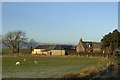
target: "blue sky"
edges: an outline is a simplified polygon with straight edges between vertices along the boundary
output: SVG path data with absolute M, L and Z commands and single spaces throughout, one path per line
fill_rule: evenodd
M 102 37 L 103 36 L 109 32 L 114 30 L 114 29 L 118 28 L 118 3 L 116 2 L 49 2 L 51 3 L 47 2 L 43 3 L 44 2 L 22 2 L 14 3 L 16 2 L 6 2 L 8 3 L 3 2 L 2 5 L 2 18 L 3 34 L 5 34 L 10 31 L 21 30 L 27 33 L 26 34 L 26 35 L 29 39 L 32 38 L 39 42 L 44 43 L 55 43 L 66 44 L 68 43 L 73 44 L 77 44 L 80 38 L 83 38 L 83 40 L 92 41 L 100 41 L 100 40 Z

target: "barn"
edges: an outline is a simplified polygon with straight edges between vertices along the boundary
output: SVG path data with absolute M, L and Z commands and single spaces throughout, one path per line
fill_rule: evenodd
M 49 45 L 39 45 L 32 50 L 32 54 L 41 54 L 41 56 L 46 49 L 47 47 L 48 49 Z
M 59 45 L 53 45 L 55 46 L 51 46 L 47 49 L 46 50 L 48 53 L 48 55 L 65 55 L 65 51 L 64 48 L 63 48 Z
M 65 52 L 64 47 L 63 49 L 61 45 L 38 45 L 37 47 L 32 50 L 32 54 L 36 54 L 45 55 L 65 55 Z

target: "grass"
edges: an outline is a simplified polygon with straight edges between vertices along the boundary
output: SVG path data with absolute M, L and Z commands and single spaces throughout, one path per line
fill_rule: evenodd
M 2 48 L 1 51 L 2 49 L 2 54 L 5 54 L 3 55 L 8 54 L 6 55 L 11 54 L 12 51 L 8 48 Z M 20 49 L 20 53 L 25 54 L 29 53 L 29 49 L 25 48 L 21 48 L 23 49 Z
M 2 60 L 2 77 L 4 78 L 8 78 L 12 77 L 17 78 L 61 78 L 65 73 L 70 72 L 80 72 L 81 69 L 89 67 L 89 66 L 98 65 L 103 62 L 107 60 L 104 58 L 92 58 L 86 57 L 70 56 L 39 56 L 35 57 L 31 56 L 23 56 L 21 57 L 3 57 Z M 22 64 L 20 66 L 16 66 L 15 63 L 16 62 L 18 61 Z M 37 64 L 34 63 L 35 59 L 37 62 Z M 24 62 L 24 57 L 27 60 L 25 61 Z
M 2 48 L 1 51 L 2 49 L 2 54 L 6 54 L 11 53 L 11 50 L 8 48 Z

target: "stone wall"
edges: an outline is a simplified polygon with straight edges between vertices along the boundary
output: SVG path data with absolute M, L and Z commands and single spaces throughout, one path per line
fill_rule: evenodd
M 52 50 L 48 51 L 48 54 L 51 55 L 65 55 L 65 50 Z
M 83 47 L 81 43 L 79 43 L 76 47 L 76 52 L 85 52 L 85 48 Z

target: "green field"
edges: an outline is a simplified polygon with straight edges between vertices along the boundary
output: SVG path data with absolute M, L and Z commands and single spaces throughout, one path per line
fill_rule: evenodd
M 106 61 L 106 59 L 104 58 L 90 58 L 86 57 L 70 56 L 39 56 L 35 57 L 31 56 L 26 56 L 25 58 L 25 56 L 23 57 L 3 57 L 2 60 L 2 77 L 5 78 L 12 78 L 10 77 L 15 78 L 60 78 L 65 74 L 63 73 L 70 72 L 78 72 L 82 69 L 87 67 L 95 65 L 99 65 Z M 16 66 L 15 64 L 17 60 L 18 61 L 22 64 L 20 66 Z M 37 62 L 37 64 L 34 63 L 35 59 Z M 24 58 L 27 60 L 25 61 L 24 62 Z

